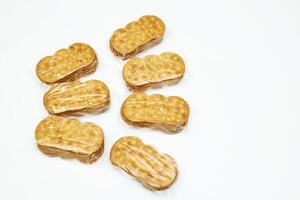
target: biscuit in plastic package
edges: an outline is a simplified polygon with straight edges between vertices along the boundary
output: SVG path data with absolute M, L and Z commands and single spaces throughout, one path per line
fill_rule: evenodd
M 174 96 L 168 96 L 168 97 L 158 94 L 148 95 L 144 93 L 134 93 L 127 97 L 127 98 L 123 103 L 121 109 L 121 115 L 124 121 L 129 124 L 133 126 L 148 127 L 161 130 L 167 133 L 175 133 L 181 131 L 186 124 L 187 124 L 190 110 L 188 104 L 185 100 L 180 97 Z
M 123 59 L 127 59 L 144 50 L 159 43 L 162 39 L 164 35 L 165 31 L 165 25 L 163 21 L 159 17 L 152 15 L 144 15 L 137 21 L 132 22 L 126 25 L 125 28 L 121 28 L 114 31 L 110 39 L 109 44 L 112 51 L 115 55 Z
M 177 83 L 181 80 L 184 75 L 185 69 L 185 64 L 183 59 L 178 55 L 174 53 L 169 52 L 165 52 L 159 55 L 149 55 L 144 58 L 132 58 L 126 62 L 123 68 L 123 77 L 129 89 L 134 90 L 144 90 L 148 88 L 156 88 L 161 87 L 164 85 L 172 85 Z
M 88 163 L 89 164 L 94 162 L 102 155 L 104 147 L 104 134 L 101 128 L 95 124 L 90 122 L 80 122 L 79 120 L 70 118 L 65 118 L 60 116 L 50 115 L 39 123 L 35 131 L 35 135 L 38 148 L 47 155 L 54 157 L 59 157 L 67 159 L 76 159 L 84 163 Z
M 126 136 L 121 138 L 112 146 L 110 154 L 110 159 L 113 164 L 119 167 L 142 183 L 145 187 L 151 190 L 162 190 L 168 188 L 175 180 L 177 176 L 178 172 L 176 161 L 170 156 L 159 152 L 153 147 L 149 145 L 144 144 L 142 140 L 136 137 L 130 136 Z
M 93 48 L 86 44 L 82 43 L 74 43 L 67 48 L 56 51 L 53 55 L 42 58 L 38 63 L 36 67 L 36 73 L 39 79 L 43 82 L 49 84 L 73 81 L 78 79 L 81 77 L 95 72 L 97 64 L 97 58 Z
M 86 113 L 98 113 L 103 111 L 107 109 L 110 103 L 110 95 L 108 87 L 102 82 L 98 80 L 88 80 L 90 81 L 82 82 L 78 81 L 63 83 L 59 83 L 52 86 L 45 94 L 43 99 L 45 108 L 47 109 L 50 114 L 65 115 L 69 114 L 76 115 L 80 115 Z

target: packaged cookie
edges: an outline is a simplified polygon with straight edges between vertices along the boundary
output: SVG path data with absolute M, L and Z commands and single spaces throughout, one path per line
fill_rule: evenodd
M 104 134 L 101 128 L 95 124 L 90 122 L 80 122 L 79 120 L 70 118 L 65 118 L 60 116 L 50 115 L 38 124 L 35 131 L 35 136 L 38 148 L 44 153 L 50 156 L 56 157 L 60 157 L 68 159 L 76 159 L 84 163 L 93 163 L 102 155 L 104 147 Z
M 160 87 L 164 85 L 172 85 L 177 83 L 181 80 L 184 75 L 185 71 L 185 64 L 183 59 L 178 55 L 174 53 L 169 52 L 165 52 L 159 55 L 149 55 L 144 58 L 133 58 L 127 61 L 124 65 L 122 75 L 123 73 L 123 78 L 127 85 L 129 89 L 134 90 L 144 90 L 148 88 L 156 88 Z
M 148 95 L 144 93 L 135 93 L 127 97 L 127 98 L 122 105 L 121 110 L 121 115 L 125 122 L 131 125 L 135 126 L 144 127 L 148 127 L 162 130 L 168 133 L 175 133 L 181 131 L 188 121 L 189 113 L 190 109 L 188 104 L 185 100 L 180 97 L 175 96 L 171 96 L 167 97 L 159 94 Z
M 168 188 L 175 180 L 178 174 L 177 165 L 174 159 L 170 156 L 166 154 L 158 152 L 155 148 L 149 145 L 144 144 L 142 140 L 136 137 L 131 136 L 127 136 L 121 138 L 112 146 L 110 154 L 110 159 L 113 164 L 119 167 L 142 183 L 145 187 L 151 190 L 162 190 Z
M 159 17 L 151 15 L 146 15 L 141 17 L 138 21 L 135 21 L 128 24 L 123 28 L 118 29 L 114 31 L 110 39 L 109 44 L 112 51 L 115 55 L 122 58 L 122 59 L 126 59 L 131 57 L 144 50 L 154 45 L 159 43 L 162 39 L 164 35 L 165 31 L 165 25 L 163 21 Z
M 50 114 L 65 115 L 70 114 L 74 115 L 75 114 L 94 113 L 101 112 L 107 109 L 110 103 L 110 95 L 108 87 L 102 82 L 98 80 L 88 80 L 90 81 L 82 82 L 78 81 L 63 83 L 59 83 L 52 86 L 45 94 L 43 99 L 45 108 L 47 109 Z
M 78 79 L 81 77 L 95 72 L 97 64 L 97 58 L 93 48 L 86 44 L 82 43 L 76 43 L 71 45 L 67 48 L 56 51 L 53 55 L 42 58 L 38 63 L 36 67 L 36 73 L 39 79 L 43 82 L 49 84 L 73 81 Z

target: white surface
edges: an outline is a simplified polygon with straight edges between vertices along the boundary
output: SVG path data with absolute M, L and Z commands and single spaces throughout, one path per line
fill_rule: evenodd
M 300 104 L 300 2 L 296 0 L 262 0 L 242 1 L 238 0 L 192 1 L 100 1 L 22 1 L 0 0 L 0 66 L 1 70 L 0 89 L 0 121 L 1 127 L 0 150 L 0 199 L 46 200 L 55 199 L 87 199 L 91 200 L 108 199 L 162 199 L 269 200 L 300 200 Z M 56 50 L 78 41 L 86 42 L 94 47 L 101 61 L 96 73 L 81 80 L 96 79 L 103 80 L 110 88 L 112 101 L 111 108 L 102 115 L 81 117 L 82 121 L 90 120 L 102 126 L 106 136 L 105 153 L 95 164 L 86 165 L 76 161 L 68 161 L 57 158 L 50 158 L 39 152 L 35 144 L 34 131 L 36 126 L 47 114 L 42 104 L 42 97 L 47 87 L 38 80 L 35 74 L 35 64 L 44 56 L 51 54 Z M 166 35 L 161 44 L 144 52 L 140 56 L 168 51 L 178 52 L 185 59 L 187 70 L 184 79 L 177 85 L 146 92 L 182 96 L 189 102 L 191 110 L 189 125 L 178 135 L 168 135 L 161 132 L 144 129 L 132 128 L 123 122 L 119 113 L 121 103 L 130 93 L 125 86 L 121 77 L 122 61 L 114 57 L 107 46 L 112 31 L 145 14 L 154 14 L 160 16 L 167 25 Z M 155 146 L 161 151 L 168 153 L 177 160 L 180 173 L 176 183 L 168 190 L 156 193 L 147 190 L 140 184 L 111 165 L 108 157 L 110 148 L 114 141 L 125 135 L 134 135 Z

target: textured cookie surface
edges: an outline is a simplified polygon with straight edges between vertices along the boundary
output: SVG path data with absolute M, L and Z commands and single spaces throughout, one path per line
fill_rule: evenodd
M 149 95 L 142 93 L 134 93 L 128 97 L 124 102 L 121 109 L 121 114 L 124 121 L 131 125 L 136 126 L 145 127 L 149 127 L 162 130 L 168 133 L 173 133 L 181 131 L 186 124 L 188 120 L 189 112 L 189 107 L 186 101 L 179 97 L 173 96 L 166 97 L 158 94 Z
M 182 58 L 178 55 L 174 53 L 169 52 L 165 52 L 158 56 L 156 55 L 150 55 L 143 58 L 133 58 L 126 62 L 123 68 L 123 78 L 130 89 L 137 90 L 142 90 L 150 87 L 154 88 L 159 87 L 165 84 L 171 84 L 180 81 L 184 74 L 185 70 L 185 64 Z
M 139 138 L 131 136 L 126 136 L 118 140 L 113 146 L 111 150 L 110 157 L 112 163 L 117 166 L 121 168 L 128 173 L 144 184 L 148 188 L 152 190 L 160 190 L 168 188 L 175 180 L 177 176 L 178 171 L 176 162 L 173 158 L 166 154 L 159 153 L 155 148 L 149 145 L 144 144 Z
M 84 82 L 77 81 L 65 83 L 58 83 L 53 86 L 45 93 L 44 98 L 44 104 L 49 113 L 54 114 L 77 114 L 98 112 L 105 110 L 109 106 L 110 100 L 110 96 L 108 87 L 102 82 L 97 80 L 92 80 Z
M 156 16 L 150 15 L 145 15 L 138 20 L 127 24 L 125 28 L 117 29 L 112 35 L 110 39 L 110 47 L 112 51 L 115 55 L 120 57 L 124 59 L 131 57 L 147 48 L 156 44 L 160 42 L 164 35 L 165 31 L 165 24 L 161 19 Z
M 76 119 L 65 118 L 58 116 L 50 115 L 40 122 L 37 127 L 35 133 L 37 144 L 40 150 L 46 154 L 52 156 L 58 156 L 64 158 L 74 158 L 79 160 L 85 163 L 91 163 L 96 161 L 101 155 L 103 151 L 104 143 L 104 135 L 102 129 L 98 126 L 90 122 L 86 122 L 82 123 Z
M 66 49 L 62 49 L 58 50 L 55 54 L 51 56 L 47 56 L 40 60 L 36 67 L 36 73 L 40 80 L 48 84 L 53 84 L 53 83 L 73 81 L 83 76 L 93 73 L 96 69 L 97 62 L 97 58 L 95 53 L 93 49 L 88 45 L 83 43 L 75 43 L 70 46 Z

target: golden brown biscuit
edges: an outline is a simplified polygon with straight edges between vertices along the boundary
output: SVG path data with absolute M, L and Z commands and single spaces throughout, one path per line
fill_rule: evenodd
M 138 20 L 127 24 L 125 28 L 117 29 L 112 35 L 109 42 L 111 50 L 115 55 L 125 59 L 129 58 L 142 51 L 160 42 L 164 36 L 165 30 L 165 24 L 161 19 L 156 16 L 150 15 L 145 15 Z
M 162 190 L 168 188 L 175 180 L 178 174 L 177 165 L 174 159 L 170 156 L 166 154 L 160 153 L 153 147 L 149 145 L 144 144 L 139 138 L 131 136 L 127 136 L 119 139 L 113 146 L 110 153 L 110 159 L 113 164 L 119 167 L 142 183 L 146 188 L 153 190 Z
M 53 115 L 49 115 L 49 116 L 40 122 L 37 127 L 35 131 L 35 135 L 39 149 L 44 153 L 50 156 L 55 156 L 72 159 L 77 159 L 84 163 L 93 163 L 102 155 L 104 146 L 104 135 L 102 129 L 98 126 L 90 122 L 86 122 L 82 123 L 76 119 L 71 119 Z
M 50 114 L 75 114 L 92 113 L 99 112 L 103 111 L 108 108 L 110 101 L 110 95 L 108 87 L 102 82 L 98 80 L 92 80 L 84 82 L 76 81 L 72 82 L 55 84 L 45 93 L 44 98 L 44 105 Z
M 185 64 L 183 59 L 179 55 L 170 52 L 166 52 L 159 55 L 160 56 L 154 55 L 150 55 L 143 58 L 133 58 L 126 62 L 123 68 L 123 78 L 130 89 L 135 90 L 143 90 L 147 88 L 155 88 L 160 87 L 166 84 L 169 85 L 175 84 L 181 80 L 184 74 L 185 70 Z
M 134 93 L 128 97 L 124 102 L 121 109 L 121 114 L 124 121 L 133 126 L 148 127 L 162 130 L 168 133 L 175 133 L 181 131 L 186 124 L 188 120 L 189 114 L 189 106 L 185 100 L 181 98 L 176 96 L 172 96 L 166 97 L 162 95 L 157 94 L 149 95 L 142 93 Z
M 93 49 L 89 45 L 82 43 L 75 43 L 70 46 L 66 49 L 61 49 L 56 51 L 54 55 L 45 57 L 39 61 L 36 67 L 36 73 L 40 80 L 48 84 L 72 81 L 76 80 L 83 76 L 85 76 L 94 72 L 95 72 L 97 64 L 97 58 L 95 53 Z

